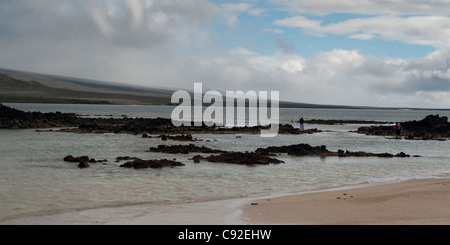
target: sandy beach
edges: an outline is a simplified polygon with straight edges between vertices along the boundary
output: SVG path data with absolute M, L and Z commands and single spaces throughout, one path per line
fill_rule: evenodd
M 265 199 L 256 200 L 244 207 L 241 218 L 253 224 L 284 224 L 339 225 L 450 225 L 450 179 L 420 179 L 396 183 L 332 191 L 327 191 Z
M 230 225 L 263 224 L 312 225 L 445 225 L 450 224 L 450 179 L 420 179 L 397 183 L 333 190 L 327 190 L 276 197 L 268 197 L 256 199 L 250 198 L 244 198 L 170 205 L 139 205 L 123 207 L 116 207 L 77 211 L 51 215 L 20 218 L 0 223 L 4 225 L 147 225 Z

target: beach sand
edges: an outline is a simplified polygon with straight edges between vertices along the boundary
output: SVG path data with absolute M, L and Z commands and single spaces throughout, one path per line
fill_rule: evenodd
M 419 179 L 398 183 L 334 190 L 327 190 L 276 197 L 242 198 L 204 202 L 163 205 L 138 205 L 123 207 L 102 208 L 42 216 L 26 217 L 0 222 L 3 225 L 95 225 L 224 225 L 269 224 L 326 225 L 330 224 L 345 225 L 383 224 L 420 225 L 450 224 L 450 179 Z
M 450 179 L 419 179 L 398 183 L 378 185 L 374 186 L 339 190 L 335 191 L 326 191 L 266 199 L 255 200 L 243 208 L 242 219 L 254 224 L 295 224 L 318 225 L 446 225 L 450 224 Z

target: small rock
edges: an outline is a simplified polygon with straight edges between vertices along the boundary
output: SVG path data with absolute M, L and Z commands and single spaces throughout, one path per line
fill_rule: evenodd
M 78 168 L 86 168 L 90 167 L 88 163 L 86 162 L 81 162 L 78 164 Z

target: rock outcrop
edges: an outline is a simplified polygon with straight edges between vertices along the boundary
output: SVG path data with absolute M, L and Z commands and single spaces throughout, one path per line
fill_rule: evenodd
M 201 126 L 185 126 L 175 127 L 172 123 L 172 119 L 158 118 L 89 118 L 79 117 L 77 114 L 56 112 L 55 113 L 25 112 L 2 105 L 0 105 L 0 129 L 44 128 L 62 128 L 59 132 L 88 133 L 125 133 L 137 135 L 141 134 L 144 138 L 151 134 L 161 135 L 162 140 L 171 139 L 187 141 L 195 141 L 196 139 L 192 138 L 192 134 L 210 133 L 215 134 L 232 134 L 239 133 L 258 134 L 263 130 L 268 129 L 268 126 L 240 127 L 234 127 L 230 128 L 213 126 L 208 126 L 203 123 Z M 316 129 L 302 130 L 295 128 L 289 124 L 279 124 L 279 134 L 307 134 L 322 132 Z M 176 136 L 167 136 L 171 134 L 176 134 Z
M 193 144 L 188 144 L 190 145 L 159 145 L 156 147 L 150 147 L 149 152 L 160 152 L 177 154 L 179 153 L 183 154 L 187 154 L 192 152 L 199 153 L 221 153 L 225 152 L 221 150 L 216 150 L 203 146 L 197 146 Z
M 217 155 L 213 155 L 205 157 L 198 155 L 193 158 L 194 162 L 198 162 L 201 160 L 205 160 L 209 162 L 222 163 L 234 164 L 245 165 L 265 165 L 273 163 L 273 164 L 284 163 L 283 161 L 252 152 L 244 152 L 246 153 L 238 152 L 227 152 Z
M 445 139 L 450 138 L 450 124 L 445 116 L 441 117 L 438 115 L 428 115 L 422 120 L 418 121 L 414 120 L 414 121 L 401 122 L 402 131 L 401 135 L 408 139 L 433 140 L 441 140 Z M 380 125 L 382 126 L 378 126 L 362 127 L 358 128 L 357 132 L 369 135 L 388 136 L 395 136 L 394 126 Z
M 95 160 L 94 158 L 90 158 L 87 156 L 74 157 L 71 155 L 69 155 L 63 158 L 64 161 L 69 162 L 78 163 L 78 167 L 81 168 L 86 168 L 90 167 L 89 163 L 94 163 L 107 162 L 107 160 Z
M 324 156 L 333 155 L 335 154 L 329 151 L 328 151 L 324 145 L 320 146 L 316 146 L 314 147 L 308 144 L 295 144 L 297 145 L 279 146 L 280 147 L 273 146 L 265 148 L 258 148 L 255 152 L 259 154 L 268 155 L 278 153 L 287 153 L 288 155 L 303 156 Z
M 259 154 L 266 155 L 285 153 L 289 155 L 296 156 L 319 156 L 324 157 L 328 156 L 349 157 L 408 157 L 411 156 L 402 152 L 397 154 L 385 153 L 379 153 L 363 152 L 361 151 L 355 152 L 339 150 L 337 152 L 329 151 L 324 145 L 320 146 L 312 146 L 308 144 L 295 144 L 297 145 L 279 146 L 273 146 L 265 148 L 258 148 L 255 152 Z
M 183 163 L 171 160 L 164 159 L 158 160 L 148 160 L 136 159 L 134 160 L 129 162 L 123 163 L 125 164 L 120 165 L 120 167 L 131 168 L 137 169 L 146 168 L 160 168 L 167 167 L 186 166 Z

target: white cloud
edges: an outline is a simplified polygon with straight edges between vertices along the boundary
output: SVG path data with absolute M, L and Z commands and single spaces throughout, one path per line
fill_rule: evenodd
M 263 8 L 255 8 L 253 9 L 252 9 L 248 11 L 250 15 L 256 16 L 260 16 L 267 12 L 267 10 Z
M 385 1 L 375 0 L 360 0 L 356 1 L 352 0 L 304 0 L 300 1 L 296 0 L 270 0 L 269 2 L 285 10 L 294 14 L 303 14 L 326 15 L 334 13 L 347 13 L 373 15 L 448 15 L 450 12 L 450 0 L 435 0 L 431 1 L 425 0 L 389 0 Z
M 321 21 L 311 20 L 303 16 L 293 16 L 295 17 L 291 17 L 279 20 L 274 21 L 274 24 L 280 26 L 295 28 L 302 28 L 306 32 L 313 35 L 322 36 L 324 35 L 323 26 L 321 25 Z
M 280 99 L 284 100 L 310 103 L 356 105 L 385 106 L 434 107 L 444 108 L 449 107 L 449 98 L 444 96 L 450 94 L 450 52 L 438 51 L 424 58 L 404 59 L 385 59 L 369 56 L 364 56 L 359 50 L 347 50 L 337 49 L 325 52 L 320 52 L 308 59 L 298 55 L 288 54 L 263 55 L 240 48 L 218 58 L 200 57 L 194 67 L 200 64 L 208 64 L 201 77 L 192 80 L 203 81 L 209 86 L 223 90 L 271 90 L 280 91 Z
M 116 33 L 116 32 L 110 22 L 109 22 L 107 14 L 105 12 L 98 8 L 90 8 L 89 10 L 95 23 L 99 29 L 101 33 L 107 36 L 110 36 Z
M 366 40 L 370 40 L 376 37 L 374 34 L 363 33 L 359 33 L 357 34 L 353 34 L 349 36 L 349 38 L 354 39 Z
M 312 35 L 321 36 L 328 34 L 348 35 L 351 38 L 356 38 L 366 40 L 377 37 L 382 39 L 400 41 L 407 43 L 431 46 L 438 48 L 450 48 L 450 41 L 450 17 L 442 16 L 417 16 L 409 17 L 387 16 L 380 16 L 364 18 L 357 18 L 326 25 L 322 25 L 320 21 L 312 20 L 302 16 L 296 16 L 274 21 L 274 24 L 280 26 L 301 28 L 307 33 Z
M 248 10 L 252 7 L 252 4 L 246 3 L 225 3 L 220 5 L 222 9 L 223 7 L 224 11 L 237 12 L 244 12 Z
M 125 4 L 130 10 L 132 14 L 133 20 L 133 26 L 136 27 L 140 25 L 144 20 L 144 11 L 145 9 L 144 2 L 140 0 L 125 0 L 124 2 Z

